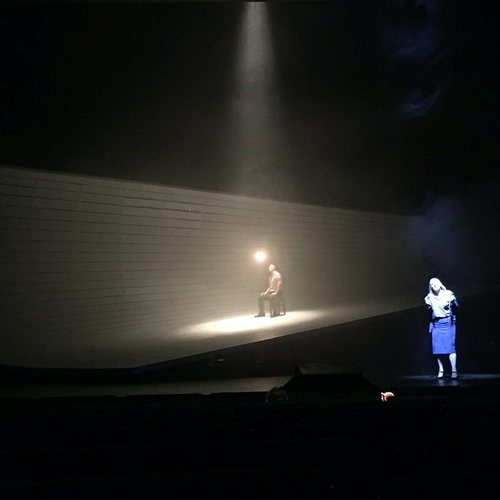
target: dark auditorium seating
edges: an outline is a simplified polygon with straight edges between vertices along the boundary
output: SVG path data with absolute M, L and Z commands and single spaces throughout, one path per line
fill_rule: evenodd
M 0 458 L 3 464 L 0 477 L 0 498 L 122 498 L 177 498 L 198 495 L 207 498 L 253 495 L 269 499 L 279 487 L 279 498 L 434 498 L 455 498 L 457 493 L 467 493 L 471 499 L 485 493 L 487 487 L 500 486 L 500 466 L 489 459 L 489 453 L 497 453 L 500 445 L 500 397 L 448 395 L 443 397 L 403 396 L 385 403 L 376 398 L 354 399 L 283 400 L 266 403 L 264 393 L 158 396 L 15 399 L 2 399 L 0 419 Z

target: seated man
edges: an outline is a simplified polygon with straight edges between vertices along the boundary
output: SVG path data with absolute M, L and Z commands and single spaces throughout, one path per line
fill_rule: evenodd
M 270 317 L 274 317 L 278 315 L 278 312 L 276 306 L 276 301 L 282 293 L 282 278 L 280 273 L 276 270 L 276 266 L 273 264 L 269 264 L 269 271 L 268 286 L 267 290 L 261 293 L 258 298 L 259 313 L 254 317 L 261 317 L 265 316 L 264 309 L 264 301 L 269 299 L 270 307 Z

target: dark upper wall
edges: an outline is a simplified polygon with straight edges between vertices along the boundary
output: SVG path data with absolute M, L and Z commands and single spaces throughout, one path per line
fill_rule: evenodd
M 468 2 L 368 0 L 357 2 L 267 2 L 271 60 L 249 87 L 249 77 L 238 73 L 243 47 L 242 38 L 246 2 L 195 2 L 2 6 L 0 37 L 3 76 L 0 80 L 0 161 L 5 164 L 159 183 L 300 202 L 399 213 L 418 212 L 428 193 L 462 195 L 477 176 L 489 177 L 497 162 L 496 133 L 498 97 L 496 2 L 482 2 L 480 9 Z

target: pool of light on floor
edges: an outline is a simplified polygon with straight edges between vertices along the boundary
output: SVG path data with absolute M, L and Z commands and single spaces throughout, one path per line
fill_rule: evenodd
M 325 311 L 319 310 L 300 310 L 289 312 L 287 314 L 272 318 L 268 315 L 256 318 L 252 315 L 244 315 L 227 317 L 207 322 L 200 323 L 186 327 L 182 330 L 182 334 L 201 335 L 211 335 L 232 334 L 250 332 L 267 331 L 275 329 L 280 329 L 287 326 L 295 326 L 302 325 L 306 326 L 325 316 Z

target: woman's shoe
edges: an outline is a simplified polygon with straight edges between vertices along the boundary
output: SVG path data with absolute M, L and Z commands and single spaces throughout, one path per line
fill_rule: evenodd
M 439 371 L 437 377 L 438 379 L 442 379 L 444 377 L 444 373 L 443 371 Z
M 451 379 L 457 379 L 458 377 L 458 375 L 457 371 L 452 371 L 451 374 Z

